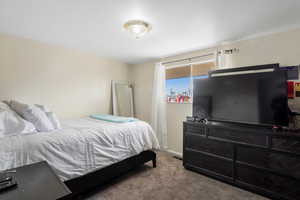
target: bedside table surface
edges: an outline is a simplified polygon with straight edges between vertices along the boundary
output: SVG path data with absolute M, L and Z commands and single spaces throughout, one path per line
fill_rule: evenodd
M 43 162 L 36 163 L 16 168 L 17 169 L 7 170 L 8 171 L 16 170 L 15 176 L 17 180 L 18 186 L 16 187 L 0 193 L 0 199 L 3 200 L 52 200 L 61 199 L 71 194 L 70 190 L 64 184 L 54 172 L 51 167 L 44 160 Z

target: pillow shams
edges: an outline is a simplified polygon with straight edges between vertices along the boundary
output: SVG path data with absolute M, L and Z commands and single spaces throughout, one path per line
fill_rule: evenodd
M 6 105 L 3 104 L 5 103 L 0 102 L 0 137 L 11 136 L 15 135 L 31 133 L 36 132 L 36 130 L 33 124 L 23 119 L 16 113 L 12 110 Z
M 59 120 L 55 113 L 52 112 L 48 109 L 49 108 L 43 105 L 36 104 L 34 105 L 40 108 L 40 109 L 44 111 L 50 121 L 55 129 L 61 129 L 61 125 Z
M 10 105 L 13 110 L 15 111 L 26 120 L 32 123 L 39 132 L 46 132 L 54 130 L 54 127 L 50 121 L 45 113 L 38 107 L 37 106 L 24 104 L 16 101 L 11 101 Z
M 59 120 L 55 113 L 51 112 L 46 112 L 46 114 L 48 118 L 51 122 L 55 129 L 61 129 L 61 125 Z
M 8 104 L 4 102 L 0 102 L 0 110 L 11 110 Z

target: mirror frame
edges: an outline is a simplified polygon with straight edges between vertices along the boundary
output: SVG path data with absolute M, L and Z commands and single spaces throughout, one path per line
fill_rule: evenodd
M 112 107 L 113 111 L 113 115 L 119 116 L 118 105 L 117 107 L 118 103 L 116 87 L 117 84 L 127 85 L 131 90 L 130 105 L 131 103 L 130 113 L 130 117 L 134 117 L 134 109 L 133 92 L 133 87 L 130 81 L 118 81 L 112 80 L 112 103 L 113 103 Z

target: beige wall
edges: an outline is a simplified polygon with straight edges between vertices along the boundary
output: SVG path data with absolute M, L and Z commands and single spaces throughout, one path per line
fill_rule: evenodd
M 183 149 L 183 123 L 181 122 L 185 121 L 187 115 L 188 116 L 192 116 L 192 104 L 190 103 L 178 104 L 170 103 L 168 104 L 167 105 L 167 127 L 168 135 L 167 139 L 168 149 L 176 153 L 177 153 L 181 154 Z
M 51 45 L 44 44 L 36 41 L 0 34 L 0 100 L 10 99 L 14 99 L 30 103 L 36 103 L 45 104 L 58 114 L 62 118 L 72 118 L 86 116 L 93 113 L 109 113 L 111 110 L 111 80 L 128 80 L 128 65 L 114 60 L 103 59 L 93 54 Z
M 132 82 L 133 82 L 134 86 L 134 96 L 135 112 L 135 116 L 140 119 L 145 121 L 150 122 L 151 116 L 152 96 L 152 92 L 154 73 L 154 63 L 148 62 L 150 63 L 146 63 L 139 65 L 133 65 L 129 68 L 130 70 L 129 77 Z
M 225 61 L 225 67 L 238 67 L 250 65 L 266 64 L 271 63 L 279 63 L 283 66 L 290 65 L 300 65 L 300 29 L 274 34 L 253 39 L 246 40 L 233 43 L 234 44 L 226 45 L 222 48 L 236 48 L 240 49 L 240 53 L 226 56 Z
M 230 44 L 183 54 L 162 59 L 162 61 L 166 61 L 204 54 L 213 51 L 217 48 L 219 49 L 232 48 L 238 48 L 240 49 L 239 53 L 225 57 L 225 62 L 223 67 L 238 67 L 271 63 L 276 63 L 278 62 L 282 65 L 300 65 L 300 29 L 299 29 L 286 32 L 273 34 L 256 38 L 235 42 Z M 130 72 L 140 80 L 135 84 L 139 89 L 135 91 L 136 99 L 136 112 L 141 114 L 142 119 L 146 120 L 150 119 L 150 114 L 151 106 L 148 105 L 149 101 L 147 99 L 151 98 L 151 87 L 153 79 L 154 62 L 144 64 L 134 65 L 130 67 Z M 179 153 L 182 153 L 182 122 L 186 115 L 192 115 L 192 105 L 190 104 L 179 105 L 175 104 L 167 104 L 167 116 L 168 122 L 167 126 L 168 130 L 168 144 L 169 150 Z M 293 101 L 300 101 L 297 99 Z

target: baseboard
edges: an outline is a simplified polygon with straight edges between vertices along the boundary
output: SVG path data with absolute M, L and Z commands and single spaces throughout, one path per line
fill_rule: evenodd
M 182 158 L 182 153 L 177 152 L 169 149 L 168 149 L 165 151 L 171 154 L 180 158 Z

